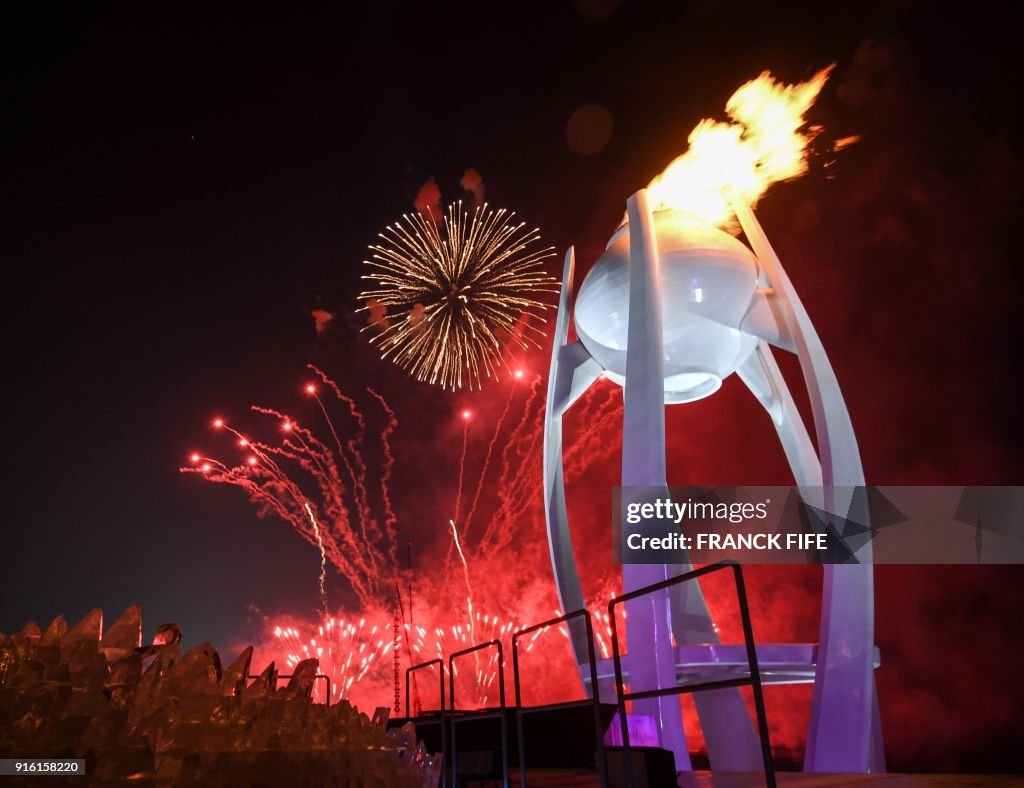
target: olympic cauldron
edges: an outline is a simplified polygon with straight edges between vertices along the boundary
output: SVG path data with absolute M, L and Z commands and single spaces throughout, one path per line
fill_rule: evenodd
M 545 422 L 544 487 L 550 555 L 562 609 L 569 611 L 585 607 L 568 521 L 562 463 L 562 415 L 601 376 L 624 386 L 622 487 L 666 488 L 664 405 L 693 402 L 713 394 L 735 372 L 770 416 L 796 481 L 807 503 L 829 512 L 846 512 L 855 488 L 863 488 L 864 478 L 854 431 L 838 382 L 812 322 L 751 208 L 740 199 L 731 204 L 747 243 L 690 214 L 671 209 L 653 210 L 646 189 L 627 200 L 627 217 L 581 284 L 574 308 L 570 304 L 575 263 L 573 248 L 566 255 L 552 354 Z M 884 756 L 874 680 L 873 581 L 868 544 L 855 566 L 826 565 L 819 643 L 807 646 L 807 677 L 815 682 L 804 766 L 808 771 L 884 771 Z M 720 644 L 700 589 L 657 593 L 643 605 L 627 602 L 627 652 L 623 661 L 631 687 L 670 687 L 688 672 L 683 655 L 700 648 L 721 656 L 731 647 Z M 712 768 L 733 771 L 760 769 L 759 744 L 741 695 L 733 688 L 694 695 Z M 667 696 L 633 702 L 633 712 L 655 717 L 662 746 L 673 750 L 679 770 L 690 766 L 677 698 Z M 818 451 L 773 356 L 773 348 L 797 354 L 811 405 Z M 690 565 L 626 565 L 622 568 L 625 593 L 689 571 Z M 586 643 L 574 634 L 572 640 L 585 686 L 588 680 Z M 579 341 L 568 342 L 570 311 Z M 599 665 L 599 676 L 609 677 L 609 665 Z

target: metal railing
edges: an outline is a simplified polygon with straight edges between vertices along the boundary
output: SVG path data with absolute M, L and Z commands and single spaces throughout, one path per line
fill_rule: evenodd
M 608 603 L 608 613 L 611 633 L 616 689 L 623 746 L 623 762 L 628 784 L 633 787 L 637 784 L 631 759 L 628 724 L 625 712 L 625 701 L 653 698 L 702 691 L 725 689 L 750 685 L 752 689 L 767 787 L 775 788 L 776 781 L 754 639 L 741 567 L 734 560 L 724 560 L 622 595 Z M 749 676 L 740 678 L 697 682 L 629 693 L 625 693 L 615 614 L 615 608 L 625 602 L 729 568 L 733 571 L 743 629 Z
M 445 666 L 442 659 L 438 658 L 412 666 L 406 669 L 405 676 L 406 702 L 406 721 L 413 719 L 410 712 L 410 677 L 413 672 L 436 665 L 439 666 L 439 679 L 440 719 L 442 768 L 441 781 L 442 788 L 447 784 L 447 772 L 448 768 L 447 755 L 447 737 L 445 717 L 445 693 L 444 680 Z
M 570 708 L 592 705 L 593 709 L 597 751 L 596 759 L 602 788 L 608 788 L 607 768 L 603 740 L 603 727 L 601 722 L 600 691 L 597 677 L 596 656 L 591 615 L 587 610 L 583 609 L 514 632 L 512 639 L 517 744 L 521 784 L 522 788 L 527 788 L 527 775 L 524 738 L 522 718 L 525 714 L 557 708 Z M 560 624 L 583 616 L 585 625 L 591 678 L 592 698 L 523 709 L 522 704 L 520 679 L 518 642 L 520 638 L 535 631 Z
M 509 788 L 510 779 L 507 740 L 506 704 L 505 700 L 503 648 L 500 640 L 490 640 L 455 653 L 449 656 L 449 698 L 452 714 L 450 721 L 451 731 L 451 768 L 450 772 L 453 787 L 457 780 L 457 747 L 456 724 L 461 719 L 456 716 L 455 679 L 454 663 L 456 659 L 487 648 L 496 648 L 497 654 L 499 697 L 499 712 L 486 711 L 468 712 L 462 719 L 481 719 L 498 716 L 500 720 L 502 771 L 503 787 Z

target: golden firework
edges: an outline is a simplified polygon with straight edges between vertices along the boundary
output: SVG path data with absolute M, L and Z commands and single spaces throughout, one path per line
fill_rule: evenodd
M 370 246 L 371 258 L 363 262 L 373 270 L 362 277 L 375 285 L 358 296 L 372 317 L 367 328 L 380 331 L 373 339 L 383 356 L 409 371 L 416 379 L 454 389 L 464 386 L 480 388 L 482 377 L 494 377 L 502 366 L 508 367 L 503 354 L 509 344 L 525 349 L 543 335 L 541 312 L 550 307 L 539 298 L 558 291 L 557 281 L 543 271 L 543 262 L 554 255 L 553 247 L 540 247 L 539 231 L 515 222 L 515 213 L 482 205 L 467 213 L 459 200 L 448 207 L 441 222 L 420 213 L 407 214 L 379 234 L 380 242 Z

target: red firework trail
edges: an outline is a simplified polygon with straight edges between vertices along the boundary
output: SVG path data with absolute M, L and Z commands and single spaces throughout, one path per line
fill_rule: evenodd
M 397 524 L 398 520 L 392 505 L 389 486 L 394 464 L 394 457 L 391 446 L 391 437 L 399 424 L 397 417 L 382 395 L 368 387 L 367 392 L 379 402 L 387 417 L 387 422 L 380 434 L 380 438 L 384 459 L 379 485 L 380 493 L 385 515 L 385 525 L 388 537 L 391 543 L 391 555 L 392 563 L 397 567 L 398 561 Z
M 359 517 L 360 530 L 365 541 L 371 541 L 371 533 L 379 537 L 380 531 L 369 507 L 365 481 L 367 469 L 360 450 L 365 434 L 366 424 L 363 416 L 352 399 L 344 394 L 333 380 L 313 364 L 307 364 L 307 368 L 319 376 L 324 383 L 332 389 L 339 401 L 347 405 L 350 413 L 357 425 L 357 430 L 346 443 L 347 452 L 342 446 L 327 410 L 312 384 L 306 386 L 306 392 L 315 398 L 335 440 L 339 456 L 342 460 L 349 475 L 354 499 Z
M 462 414 L 463 420 L 463 426 L 462 447 L 460 457 L 457 492 L 454 510 L 454 521 L 459 522 L 460 507 L 463 488 L 465 462 L 467 453 L 468 439 L 468 431 L 470 416 L 470 411 L 464 410 Z
M 541 454 L 543 447 L 543 402 L 540 396 L 541 376 L 537 375 L 531 382 L 531 389 L 518 422 L 510 431 L 500 455 L 500 469 L 495 487 L 497 505 L 489 519 L 487 528 L 476 544 L 474 553 L 482 559 L 496 555 L 513 541 L 524 523 L 530 523 L 544 515 L 540 509 L 541 471 Z M 620 388 L 608 385 L 585 396 L 578 406 L 578 420 L 586 428 L 566 433 L 564 451 L 566 481 L 578 478 L 589 464 L 600 458 L 611 456 L 617 449 L 614 426 L 622 419 Z
M 301 536 L 316 547 L 347 581 L 364 608 L 390 598 L 391 582 L 396 575 L 394 533 L 397 523 L 388 492 L 392 460 L 389 441 L 396 422 L 393 413 L 379 394 L 372 394 L 384 410 L 387 420 L 381 432 L 385 458 L 380 475 L 380 502 L 389 533 L 385 536 L 373 515 L 365 482 L 367 469 L 359 448 L 367 422 L 351 398 L 346 397 L 328 377 L 315 370 L 347 406 L 357 425 L 356 435 L 345 444 L 337 438 L 338 451 L 332 450 L 311 431 L 283 412 L 253 405 L 251 411 L 275 419 L 283 436 L 273 443 L 250 437 L 221 419 L 214 420 L 214 428 L 233 435 L 246 456 L 236 465 L 195 452 L 190 457 L 190 464 L 180 469 L 184 473 L 198 473 L 207 481 L 237 486 L 245 492 L 261 516 L 272 514 L 292 526 Z M 320 403 L 334 436 L 338 437 L 324 403 Z M 351 475 L 338 470 L 348 461 Z M 382 558 L 391 557 L 390 566 L 382 567 Z M 353 509 L 361 522 L 353 523 Z
M 496 423 L 494 432 L 488 445 L 471 505 L 465 520 L 464 533 L 468 533 L 482 493 L 484 483 L 491 461 L 493 451 L 499 437 L 502 425 L 510 410 L 513 398 L 517 388 L 513 385 L 506 400 L 505 406 Z M 521 370 L 516 376 L 521 378 Z
M 518 516 L 529 509 L 541 487 L 532 483 L 540 478 L 539 460 L 543 434 L 541 418 L 541 412 L 537 407 L 541 378 L 538 373 L 531 382 L 530 394 L 525 403 L 522 417 L 512 432 L 502 454 L 502 468 L 497 486 L 499 506 L 480 540 L 481 548 L 490 553 L 504 540 L 513 538 L 513 533 L 502 533 L 508 531 L 508 525 L 518 522 Z
M 268 453 L 273 453 L 292 460 L 313 477 L 323 497 L 325 511 L 330 514 L 337 510 L 341 525 L 342 547 L 347 548 L 348 557 L 362 574 L 358 579 L 358 587 L 367 588 L 364 578 L 376 578 L 376 556 L 365 548 L 365 541 L 361 542 L 350 525 L 349 510 L 344 501 L 345 489 L 332 454 L 326 445 L 317 439 L 311 431 L 302 427 L 293 419 L 275 410 L 258 406 L 251 406 L 252 411 L 282 420 L 282 429 L 288 436 L 279 447 L 258 444 Z M 293 498 L 304 510 L 311 502 L 301 498 L 302 491 L 275 462 L 273 466 L 282 483 L 288 483 Z M 324 531 L 318 528 L 309 528 L 313 536 L 313 542 L 318 548 L 322 547 Z M 300 533 L 309 536 L 305 529 L 300 529 Z M 317 516 L 311 513 L 310 521 Z
M 310 504 L 307 502 L 303 505 L 309 517 L 317 543 L 321 558 L 319 580 L 319 589 L 324 616 L 328 615 L 328 604 L 326 588 L 326 554 L 322 538 L 322 534 Z
M 459 469 L 457 487 L 452 525 L 453 542 L 449 544 L 444 565 L 446 574 L 450 572 L 453 554 L 458 538 L 458 527 L 464 478 L 464 471 L 468 445 L 468 429 L 471 412 L 467 410 L 462 410 L 463 426 L 462 443 L 459 464 Z
M 621 387 L 610 384 L 604 387 L 606 395 L 603 399 L 597 399 L 599 390 L 584 402 L 580 412 L 579 422 L 586 425 L 586 429 L 573 439 L 567 442 L 564 455 L 565 483 L 578 478 L 591 463 L 597 464 L 621 450 L 621 442 L 615 438 L 619 431 L 613 428 L 621 425 L 623 416 Z
M 395 463 L 391 448 L 398 425 L 394 413 L 378 393 L 367 390 L 381 408 L 362 413 L 345 394 L 334 391 L 342 407 L 325 395 L 320 404 L 327 412 L 328 425 L 321 425 L 322 411 L 305 415 L 326 440 L 288 414 L 267 408 L 252 409 L 273 428 L 254 440 L 261 423 L 249 426 L 220 424 L 222 437 L 233 436 L 243 451 L 235 461 L 196 451 L 185 470 L 209 480 L 242 488 L 261 513 L 279 516 L 314 546 L 318 546 L 306 503 L 319 524 L 325 558 L 349 582 L 358 600 L 356 620 L 379 621 L 392 619 L 396 573 L 394 534 L 397 524 L 388 485 Z M 439 552 L 447 546 L 453 558 L 448 568 L 435 561 L 416 577 L 419 590 L 415 630 L 424 627 L 431 657 L 437 655 L 436 638 L 444 655 L 467 645 L 461 638 L 485 640 L 490 624 L 482 610 L 529 623 L 550 616 L 556 602 L 545 555 L 540 457 L 543 444 L 543 376 L 535 375 L 522 395 L 510 391 L 493 428 L 480 435 L 479 455 L 484 459 L 480 480 L 471 477 L 468 437 L 469 420 L 463 417 L 463 442 L 456 502 L 462 522 L 455 533 L 435 534 L 447 543 L 433 545 Z M 595 457 L 614 454 L 622 405 L 618 387 L 603 383 L 587 394 L 576 407 L 565 435 L 565 478 L 578 479 Z M 481 651 L 474 660 L 464 660 L 458 675 L 460 706 L 495 698 L 492 657 Z M 391 661 L 375 659 L 359 691 L 368 701 L 391 700 Z M 533 650 L 537 665 L 565 650 L 566 665 L 575 667 L 563 637 L 554 634 Z M 374 542 L 369 545 L 363 537 L 358 495 L 363 497 L 380 528 L 366 530 Z M 566 690 L 565 672 L 553 671 L 539 691 L 545 696 Z M 473 596 L 470 601 L 452 572 L 469 573 Z M 596 636 L 598 649 L 605 653 L 606 625 Z M 454 555 L 456 535 L 467 564 Z M 410 633 L 403 650 L 417 645 Z M 337 417 L 346 410 L 352 421 Z M 343 465 L 349 457 L 353 474 Z

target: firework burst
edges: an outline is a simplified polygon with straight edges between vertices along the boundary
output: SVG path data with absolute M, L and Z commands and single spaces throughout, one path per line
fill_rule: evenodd
M 300 661 L 312 658 L 318 659 L 320 672 L 330 678 L 331 703 L 350 697 L 354 685 L 386 662 L 385 658 L 394 646 L 400 646 L 400 640 L 396 643 L 386 625 L 369 625 L 365 620 L 347 621 L 334 617 L 325 617 L 312 635 L 301 631 L 295 626 L 274 626 L 273 635 L 280 647 L 285 652 L 283 661 L 290 673 Z M 314 686 L 315 699 L 322 702 L 326 699 L 326 686 Z
M 417 660 L 438 658 L 442 660 L 447 668 L 449 655 L 488 640 L 502 640 L 507 651 L 510 637 L 517 627 L 512 621 L 500 621 L 496 615 L 474 611 L 461 623 L 431 628 L 405 626 L 410 647 Z M 455 681 L 459 691 L 459 708 L 483 708 L 491 700 L 497 697 L 498 660 L 496 650 L 489 650 L 468 655 L 462 663 L 455 665 Z
M 380 331 L 372 340 L 383 354 L 418 379 L 454 390 L 461 387 L 480 388 L 482 377 L 496 377 L 500 368 L 508 366 L 503 353 L 507 343 L 523 349 L 536 345 L 543 332 L 534 322 L 544 322 L 540 313 L 550 307 L 539 298 L 558 291 L 557 281 L 543 272 L 543 262 L 553 256 L 553 247 L 539 247 L 539 230 L 525 228 L 523 222 L 515 223 L 515 214 L 502 209 L 491 209 L 485 204 L 467 213 L 459 201 L 449 206 L 441 223 L 420 213 L 408 214 L 379 234 L 380 242 L 370 246 L 371 257 L 364 263 L 373 270 L 363 277 L 376 285 L 360 294 L 366 311 L 386 309 L 388 314 L 370 323 Z

